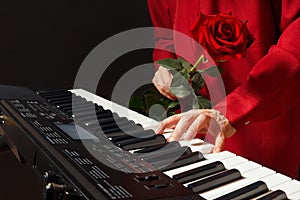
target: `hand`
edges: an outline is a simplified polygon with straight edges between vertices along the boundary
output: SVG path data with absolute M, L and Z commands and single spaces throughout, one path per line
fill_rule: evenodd
M 213 152 L 214 153 L 220 152 L 224 147 L 225 142 L 225 138 L 231 137 L 236 131 L 234 127 L 230 123 L 227 118 L 218 111 L 213 109 L 194 109 L 187 112 L 171 116 L 161 122 L 159 126 L 156 131 L 158 133 L 163 133 L 165 129 L 170 128 L 175 128 L 172 134 L 169 139 L 169 141 L 173 141 L 183 139 L 190 140 L 196 136 L 196 134 L 204 134 L 208 133 L 215 136 L 215 143 L 214 147 Z
M 168 70 L 169 69 L 163 68 L 165 67 L 160 66 L 156 72 L 152 81 L 155 86 L 161 94 L 172 100 L 176 100 L 177 99 L 175 95 L 171 92 L 170 88 L 169 88 L 171 84 L 173 76 L 172 75 Z

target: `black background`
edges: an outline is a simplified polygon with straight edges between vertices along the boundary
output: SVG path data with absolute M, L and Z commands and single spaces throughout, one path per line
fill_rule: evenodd
M 134 28 L 151 26 L 146 0 L 9 0 L 0 2 L 0 84 L 23 86 L 34 90 L 55 89 L 72 89 L 76 74 L 82 62 L 88 53 L 102 41 L 120 32 Z M 1 199 L 40 199 L 43 186 L 39 175 L 27 165 L 20 165 L 11 153 L 0 153 L 0 193 Z M 109 98 L 114 85 L 120 76 L 128 70 L 137 65 L 152 62 L 151 49 L 132 52 L 120 57 L 110 66 L 101 79 L 97 91 L 98 95 Z
M 11 0 L 7 1 L 0 1 L 0 20 L 1 24 L 0 39 L 0 84 L 5 84 L 23 86 L 33 89 L 55 89 L 72 88 L 76 74 L 82 62 L 88 53 L 97 45 L 109 37 L 126 30 L 140 27 L 151 26 L 151 21 L 148 13 L 146 0 Z M 151 62 L 151 50 L 142 50 L 127 54 L 116 60 L 109 68 L 104 76 L 100 79 L 101 88 L 98 87 L 97 93 L 102 96 L 109 98 L 115 81 L 125 72 L 136 65 Z

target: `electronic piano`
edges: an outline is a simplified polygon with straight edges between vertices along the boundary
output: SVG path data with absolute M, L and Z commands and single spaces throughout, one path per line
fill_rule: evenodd
M 81 89 L 46 91 L 39 91 L 35 92 L 24 88 L 9 86 L 0 86 L 1 109 L 0 128 L 1 139 L 5 140 L 20 161 L 30 165 L 40 173 L 45 178 L 45 188 L 43 196 L 46 200 L 59 199 L 63 200 L 72 199 L 127 199 L 131 200 L 152 199 L 200 200 L 205 199 L 216 199 L 220 200 L 233 199 L 257 199 L 261 200 L 278 199 L 300 199 L 300 182 L 230 152 L 226 151 L 215 154 L 210 154 L 213 145 L 196 138 L 191 141 L 167 142 L 168 134 L 156 135 L 153 129 L 157 126 L 158 122 L 91 93 Z

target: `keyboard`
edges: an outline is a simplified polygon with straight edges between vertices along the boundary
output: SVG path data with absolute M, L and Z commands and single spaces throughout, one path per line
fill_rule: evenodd
M 176 168 L 175 169 L 164 171 L 164 173 L 171 178 L 175 178 L 181 182 L 187 187 L 201 178 L 201 173 L 197 176 L 193 177 L 197 172 L 197 168 L 200 172 L 205 167 L 211 166 L 215 169 L 214 167 L 221 165 L 221 168 L 226 170 L 237 169 L 243 178 L 222 185 L 222 187 L 216 187 L 213 183 L 211 190 L 205 190 L 202 193 L 200 189 L 191 189 L 197 192 L 200 196 L 206 199 L 235 199 L 229 195 L 235 191 L 242 193 L 245 193 L 249 189 L 264 187 L 265 195 L 260 195 L 256 199 L 300 199 L 300 182 L 292 179 L 284 175 L 262 166 L 260 164 L 253 162 L 227 151 L 225 151 L 215 154 L 210 153 L 212 149 L 213 145 L 204 142 L 199 139 L 195 139 L 189 142 L 185 141 L 179 141 L 181 146 L 189 145 L 193 152 L 201 152 L 207 160 Z M 77 90 L 72 90 L 72 92 L 102 106 L 106 109 L 113 110 L 121 116 L 131 119 L 147 128 L 155 129 L 159 123 L 151 119 L 133 111 L 129 110 L 125 107 L 119 105 L 83 90 L 79 89 Z M 247 199 L 247 196 L 243 197 L 234 197 L 237 199 Z M 213 173 L 220 175 L 220 171 L 215 170 L 219 172 Z M 169 134 L 165 134 L 165 137 L 168 138 Z M 211 173 L 209 173 L 210 178 L 213 178 Z
M 23 92 L 16 94 L 2 95 L 1 105 L 2 115 L 1 119 L 5 119 L 1 127 L 1 135 L 5 138 L 12 149 L 17 149 L 16 156 L 21 160 L 31 165 L 45 177 L 45 199 L 262 199 L 300 199 L 300 182 L 227 151 L 214 154 L 209 153 L 213 146 L 199 139 L 193 139 L 192 141 L 166 142 L 170 134 L 156 135 L 153 130 L 157 126 L 158 122 L 98 96 L 81 89 L 33 92 L 28 90 L 16 89 Z

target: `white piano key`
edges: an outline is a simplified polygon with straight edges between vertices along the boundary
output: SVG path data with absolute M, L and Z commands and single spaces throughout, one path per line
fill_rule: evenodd
M 239 165 L 239 164 L 247 162 L 248 160 L 244 158 L 239 156 L 234 156 L 236 157 L 232 157 L 224 160 L 221 162 L 224 164 L 225 168 L 229 169 L 233 168 L 233 166 Z
M 170 132 L 165 133 L 163 134 L 166 139 L 168 139 L 171 135 L 173 133 Z
M 261 165 L 252 161 L 247 161 L 249 162 L 245 162 L 238 165 L 239 171 L 241 172 L 242 176 L 243 174 L 255 169 L 262 167 Z
M 220 159 L 224 158 L 233 157 L 237 155 L 233 153 L 228 151 L 222 151 L 222 152 L 211 154 L 207 154 L 206 153 L 205 158 L 209 160 L 210 159 Z
M 291 200 L 299 200 L 300 198 L 300 191 L 295 193 L 294 193 L 290 195 L 288 195 L 288 198 Z
M 295 193 L 300 192 L 300 182 L 296 180 L 292 180 L 292 181 L 287 182 L 274 187 L 273 190 L 277 190 L 279 189 L 284 191 L 289 198 L 289 195 L 291 195 Z
M 234 191 L 250 184 L 263 178 L 264 177 L 269 176 L 276 173 L 272 170 L 264 167 L 259 167 L 261 168 L 255 168 L 245 173 L 241 173 L 244 178 L 217 188 L 200 194 L 203 198 L 209 199 L 213 199 L 217 198 Z M 239 166 L 238 166 L 233 167 L 239 170 Z M 241 171 L 243 168 L 242 166 Z M 255 165 L 254 165 L 255 167 L 257 166 Z
M 180 140 L 179 142 L 181 145 L 182 146 L 189 146 L 191 148 L 192 152 L 194 152 L 198 151 L 202 153 L 202 154 L 206 154 L 210 153 L 213 147 L 213 145 L 205 142 L 202 140 L 196 138 L 194 139 L 193 139 L 189 141 L 184 140 Z
M 261 181 L 265 182 L 270 190 L 273 190 L 273 188 L 284 183 L 292 180 L 292 179 L 282 174 L 278 173 L 276 174 L 274 174 L 274 175 L 263 178 Z

